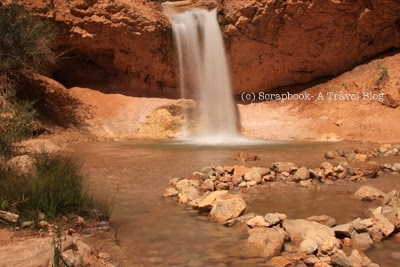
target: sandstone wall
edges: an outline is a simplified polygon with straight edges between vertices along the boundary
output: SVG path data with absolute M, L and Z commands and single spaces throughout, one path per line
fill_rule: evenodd
M 365 60 L 391 48 L 400 48 L 400 0 L 313 0 L 307 1 L 297 0 L 200 0 L 194 5 L 219 8 L 219 20 L 225 35 L 227 50 L 230 59 L 235 92 L 252 91 L 266 91 L 275 87 L 306 82 L 322 76 L 333 75 L 343 72 Z M 90 78 L 107 92 L 122 92 L 129 95 L 160 96 L 171 96 L 178 91 L 178 82 L 176 56 L 173 45 L 172 34 L 168 21 L 162 13 L 161 5 L 155 1 L 143 0 L 66 0 L 20 0 L 26 5 L 34 7 L 38 13 L 55 21 L 61 30 L 57 47 L 70 49 L 84 60 L 73 61 L 61 67 L 61 76 L 72 82 L 71 86 L 91 86 L 83 81 Z M 99 67 L 103 71 L 97 72 L 92 70 Z M 91 63 L 95 68 L 84 67 Z

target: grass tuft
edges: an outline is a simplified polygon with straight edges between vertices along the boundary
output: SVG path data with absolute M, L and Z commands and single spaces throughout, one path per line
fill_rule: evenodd
M 6 167 L 0 167 L 0 203 L 3 209 L 19 214 L 21 220 L 37 220 L 38 213 L 44 213 L 49 221 L 61 215 L 75 214 L 87 217 L 94 217 L 98 219 L 108 219 L 111 209 L 110 203 L 96 199 L 93 194 L 89 192 L 86 182 L 86 176 L 83 172 L 81 162 L 77 157 L 69 155 L 55 155 L 47 154 L 37 158 L 36 166 L 37 170 L 34 174 L 24 176 L 18 174 L 17 170 Z

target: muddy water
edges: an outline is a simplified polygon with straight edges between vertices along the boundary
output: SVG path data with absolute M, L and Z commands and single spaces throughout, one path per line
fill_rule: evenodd
M 246 231 L 242 227 L 228 228 L 209 221 L 204 215 L 162 197 L 163 192 L 170 178 L 187 176 L 207 165 L 227 165 L 242 164 L 232 159 L 237 151 L 246 150 L 255 153 L 261 157 L 260 161 L 243 163 L 248 166 L 267 166 L 276 161 L 292 161 L 299 165 L 314 168 L 319 166 L 326 151 L 338 148 L 346 150 L 363 145 L 351 143 L 307 143 L 285 142 L 260 144 L 256 146 L 238 147 L 207 147 L 180 145 L 156 142 L 105 142 L 81 144 L 74 146 L 75 151 L 84 159 L 86 169 L 90 175 L 90 184 L 99 195 L 114 197 L 114 207 L 110 223 L 117 229 L 117 239 L 125 255 L 124 259 L 117 259 L 122 266 L 265 266 L 264 260 L 246 248 L 244 243 L 247 237 Z M 289 218 L 305 218 L 312 215 L 329 215 L 337 219 L 338 223 L 344 223 L 358 217 L 365 218 L 364 211 L 375 204 L 357 201 L 349 198 L 359 185 L 352 184 L 326 187 L 322 186 L 319 190 L 294 187 L 253 189 L 244 195 L 247 205 L 247 212 L 253 211 L 260 214 L 271 212 L 281 212 L 287 214 Z M 393 260 L 388 262 L 393 252 L 400 251 L 398 244 L 391 241 L 380 244 L 368 254 L 382 266 L 394 266 Z M 371 182 L 386 191 L 393 189 L 396 177 L 388 175 Z

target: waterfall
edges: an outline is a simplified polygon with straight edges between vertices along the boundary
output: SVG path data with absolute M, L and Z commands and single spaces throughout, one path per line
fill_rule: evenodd
M 194 135 L 185 137 L 188 139 L 195 140 L 200 142 L 215 143 L 227 143 L 239 138 L 237 113 L 232 93 L 232 86 L 222 37 L 216 15 L 216 9 L 209 11 L 201 9 L 194 9 L 174 14 L 169 16 L 172 26 L 179 59 L 181 96 L 183 98 L 187 98 L 192 95 L 196 101 L 200 116 L 198 130 Z

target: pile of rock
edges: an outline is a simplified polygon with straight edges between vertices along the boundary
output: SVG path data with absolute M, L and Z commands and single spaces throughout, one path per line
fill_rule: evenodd
M 390 172 L 394 174 L 399 173 L 400 171 L 400 163 L 388 164 L 387 163 L 379 166 L 380 170 L 381 171 L 386 173 Z
M 400 145 L 384 144 L 378 148 L 368 149 L 359 147 L 350 152 L 346 152 L 341 149 L 337 149 L 334 151 L 329 151 L 324 154 L 326 159 L 340 159 L 347 160 L 351 162 L 364 162 L 369 161 L 370 158 L 381 156 L 400 156 Z
M 170 186 L 166 191 L 165 196 L 179 196 L 180 203 L 188 203 L 197 199 L 206 192 L 211 192 L 221 190 L 231 190 L 248 188 L 265 184 L 269 182 L 299 183 L 300 185 L 305 187 L 314 185 L 313 179 L 326 184 L 333 184 L 337 180 L 354 181 L 363 182 L 368 178 L 373 178 L 378 176 L 380 168 L 378 164 L 371 162 L 359 163 L 353 167 L 346 162 L 341 162 L 335 166 L 328 162 L 323 162 L 319 168 L 311 169 L 304 167 L 299 167 L 291 162 L 275 162 L 269 167 L 247 167 L 243 165 L 225 166 L 209 166 L 203 167 L 200 172 L 195 172 L 190 176 L 184 179 L 176 178 L 170 180 Z M 398 164 L 390 165 L 391 170 L 398 170 Z M 382 167 L 381 170 L 387 170 Z

